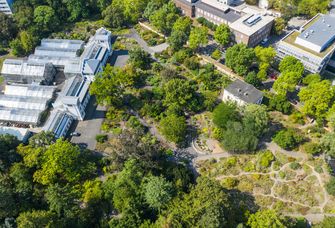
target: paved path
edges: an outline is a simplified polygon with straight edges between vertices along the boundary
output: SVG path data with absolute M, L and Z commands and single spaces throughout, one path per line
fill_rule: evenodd
M 142 49 L 152 55 L 153 59 L 155 53 L 159 53 L 163 51 L 168 48 L 169 45 L 166 43 L 161 44 L 153 47 L 149 47 L 147 43 L 141 38 L 137 31 L 133 28 L 131 30 L 130 28 L 130 33 L 125 35 L 125 37 L 130 38 L 131 38 L 135 39 L 138 44 L 139 44 Z

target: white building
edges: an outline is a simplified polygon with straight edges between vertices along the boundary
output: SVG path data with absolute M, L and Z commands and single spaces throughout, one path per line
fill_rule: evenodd
M 64 111 L 57 109 L 56 109 L 51 112 L 50 116 L 47 121 L 43 128 L 44 131 L 49 132 L 47 131 L 54 133 L 55 137 L 57 138 L 66 137 L 66 135 L 73 121 L 73 117 L 71 115 Z
M 14 0 L 0 0 L 0 13 L 11 14 L 13 13 L 12 6 L 14 2 Z
M 66 80 L 64 86 L 58 96 L 53 106 L 56 109 L 67 112 L 75 118 L 79 120 L 83 120 L 85 116 L 85 109 L 90 99 L 89 89 L 90 83 L 88 79 L 80 77 L 81 76 L 77 76 Z
M 7 134 L 15 136 L 18 140 L 25 142 L 27 142 L 28 139 L 31 134 L 29 130 L 25 128 L 10 127 L 4 126 L 0 126 L 0 135 L 5 135 Z
M 239 105 L 242 106 L 248 104 L 261 104 L 263 99 L 263 93 L 255 88 L 255 87 L 247 83 L 240 80 L 235 80 L 235 81 L 231 83 L 228 87 L 224 89 L 223 97 L 222 100 L 225 101 L 230 101 L 235 102 Z
M 48 102 L 52 99 L 55 88 L 51 86 L 29 85 L 7 85 L 4 91 L 4 95 L 0 95 L 0 122 L 10 122 L 14 123 L 34 125 L 35 126 L 39 124 L 41 115 L 48 107 Z
M 48 39 L 43 39 L 40 46 L 36 48 L 34 54 L 29 56 L 29 60 L 41 63 L 52 63 L 57 68 L 64 71 L 65 76 L 68 78 L 75 76 L 81 76 L 86 77 L 90 80 L 93 80 L 95 75 L 100 72 L 106 64 L 108 59 L 112 53 L 112 46 L 111 42 L 112 36 L 111 32 L 103 28 L 99 28 L 94 36 L 90 38 L 89 42 L 85 46 L 83 41 L 77 40 Z
M 331 15 L 318 14 L 309 21 L 301 27 L 300 31 L 296 30 L 293 31 L 286 36 L 278 43 L 277 48 L 277 57 L 282 58 L 289 55 L 293 56 L 300 60 L 304 65 L 306 70 L 312 73 L 319 73 L 323 71 L 329 62 L 330 59 L 334 52 L 335 48 L 335 17 Z
M 56 73 L 55 69 L 51 63 L 43 63 L 32 61 L 28 61 L 13 59 L 6 59 L 3 64 L 1 72 L 7 82 L 12 83 L 24 83 L 28 84 L 35 83 L 50 84 L 53 80 Z

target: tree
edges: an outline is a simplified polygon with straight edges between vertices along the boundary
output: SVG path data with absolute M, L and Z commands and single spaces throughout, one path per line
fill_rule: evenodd
M 107 105 L 120 106 L 122 103 L 124 90 L 129 87 L 131 87 L 135 84 L 137 73 L 133 72 L 133 69 L 123 68 L 123 69 L 107 65 L 104 70 L 100 75 L 96 76 L 94 81 L 90 87 L 90 93 L 96 96 L 97 102 L 100 104 Z
M 25 55 L 29 53 L 33 50 L 37 43 L 37 38 L 29 31 L 21 31 L 18 38 L 10 42 L 10 46 L 13 50 L 12 51 L 14 55 L 18 56 Z
M 328 155 L 332 157 L 333 158 L 335 158 L 335 142 L 334 137 L 335 139 L 335 133 L 326 133 L 321 139 L 321 144 L 323 149 L 326 153 Z
M 34 180 L 44 185 L 47 185 L 63 181 L 76 183 L 84 178 L 89 176 L 95 173 L 96 169 L 95 164 L 87 160 L 88 158 L 86 153 L 81 152 L 78 146 L 73 146 L 70 142 L 59 139 L 56 142 L 56 143 L 47 148 L 47 149 L 43 155 L 42 160 L 41 168 L 37 170 L 34 174 Z
M 90 2 L 86 0 L 63 0 L 63 2 L 65 5 L 70 15 L 68 19 L 70 21 L 75 21 L 81 18 L 85 18 L 89 16 L 90 8 Z
M 194 29 L 193 27 L 190 33 L 189 40 L 189 47 L 192 49 L 196 49 L 203 45 L 206 45 L 208 42 L 208 29 L 205 27 L 195 27 Z
M 302 141 L 303 143 L 304 137 L 296 130 L 291 128 L 289 129 L 282 130 L 277 133 L 273 139 L 274 142 L 282 148 L 287 150 L 291 150 L 298 146 Z
M 176 78 L 171 80 L 170 80 L 166 83 L 163 86 L 164 97 L 163 101 L 163 105 L 167 107 L 171 105 L 175 105 L 179 106 L 182 110 L 189 111 L 197 111 L 201 109 L 201 104 L 199 103 L 196 91 L 196 85 L 190 81 L 188 80 Z
M 186 133 L 187 127 L 185 117 L 182 116 L 170 115 L 161 120 L 160 123 L 160 130 L 167 140 L 171 141 L 178 144 L 184 141 Z
M 255 53 L 259 66 L 260 72 L 265 72 L 265 74 L 259 73 L 259 75 L 258 75 L 261 80 L 266 80 L 267 78 L 267 71 L 273 61 L 275 56 L 276 56 L 276 52 L 274 48 L 272 47 L 262 48 L 264 47 L 257 46 L 255 49 Z
M 231 209 L 230 203 L 225 189 L 215 180 L 204 178 L 198 178 L 197 183 L 191 190 L 189 194 L 185 194 L 181 197 L 174 200 L 163 215 L 156 222 L 157 227 L 162 227 L 164 225 L 171 227 L 196 227 L 201 224 L 210 227 L 226 227 L 228 223 L 235 219 L 232 214 L 234 213 Z
M 319 13 L 326 13 L 328 12 L 328 8 L 330 4 L 331 1 L 329 0 L 302 0 L 299 2 L 298 9 L 298 13 L 301 14 L 308 15 L 306 16 L 312 17 Z
M 326 118 L 328 122 L 329 126 L 330 126 L 334 128 L 335 128 L 335 104 L 333 104 L 333 105 L 328 111 Z
M 330 81 L 326 80 L 309 84 L 307 87 L 301 89 L 298 95 L 301 102 L 303 102 L 304 106 L 303 105 L 302 111 L 304 114 L 312 116 L 316 118 L 320 118 L 321 119 L 326 117 L 327 112 L 330 107 L 333 100 L 335 96 L 335 91 Z
M 6 45 L 8 45 L 10 40 L 11 40 L 16 36 L 17 32 L 17 28 L 16 24 L 11 16 L 1 13 L 0 14 L 0 28 L 1 26 L 0 35 L 0 41 L 1 39 L 0 46 L 1 44 Z
M 245 82 L 246 82 L 256 87 L 260 87 L 262 85 L 262 81 L 259 78 L 254 71 L 250 72 L 249 72 L 245 78 Z
M 227 49 L 226 56 L 226 65 L 229 67 L 235 72 L 240 75 L 246 75 L 248 71 L 249 68 L 255 60 L 255 53 L 253 49 L 252 48 L 248 48 L 245 44 L 237 44 L 232 47 Z
M 225 46 L 230 42 L 230 38 L 231 34 L 229 27 L 225 24 L 220 24 L 216 29 L 214 33 L 214 37 L 217 42 L 223 46 Z
M 169 182 L 163 177 L 154 176 L 150 176 L 145 179 L 145 183 L 143 187 L 145 199 L 149 206 L 160 211 L 172 198 L 172 184 Z
M 125 17 L 123 13 L 123 11 L 117 4 L 116 6 L 112 4 L 111 3 L 102 13 L 102 15 L 104 19 L 104 24 L 107 26 L 114 28 L 120 28 L 125 25 L 126 21 L 125 22 Z
M 224 147 L 227 151 L 235 153 L 248 152 L 254 151 L 257 147 L 259 141 L 255 134 L 254 134 L 248 130 L 239 122 L 235 122 L 229 121 L 227 124 L 227 129 L 223 132 L 222 143 Z
M 296 72 L 299 76 L 300 77 L 303 75 L 304 71 L 304 67 L 300 60 L 299 60 L 292 56 L 285 56 L 282 60 L 279 65 L 279 69 L 281 73 L 290 72 Z
M 170 37 L 168 39 L 170 46 L 174 51 L 180 50 L 186 43 L 190 34 L 191 26 L 192 23 L 190 18 L 186 17 L 181 17 L 177 19 L 178 20 L 174 23 Z
M 178 10 L 174 4 L 173 2 L 168 2 L 170 3 L 165 4 L 157 10 L 149 17 L 149 21 L 157 28 L 162 32 L 167 35 L 171 33 L 172 28 L 179 16 L 178 14 Z
M 233 103 L 221 103 L 214 109 L 213 114 L 213 122 L 216 126 L 220 128 L 225 129 L 227 128 L 227 123 L 230 121 L 235 121 L 239 120 L 239 113 L 238 113 L 236 105 Z
M 255 213 L 256 214 L 251 214 L 248 219 L 247 225 L 251 227 L 252 228 L 270 228 L 268 227 L 275 228 L 282 228 L 286 227 L 284 224 L 284 223 L 281 218 L 277 215 L 275 211 L 271 210 L 262 210 Z
M 311 74 L 307 75 L 306 77 L 304 77 L 302 81 L 304 85 L 308 85 L 314 83 L 320 82 L 321 80 L 321 76 L 318 74 Z
M 269 115 L 268 115 L 266 106 L 262 105 L 251 104 L 247 106 L 246 106 L 244 111 L 243 122 L 244 126 L 246 130 L 258 137 L 264 133 L 268 130 L 268 125 L 270 120 Z
M 129 53 L 129 62 L 136 68 L 138 68 L 144 70 L 149 69 L 152 61 L 149 54 L 140 48 L 133 48 Z
M 290 103 L 287 99 L 285 95 L 280 95 L 275 95 L 274 96 L 270 98 L 269 105 L 269 109 L 279 111 L 285 114 L 289 114 L 291 112 L 292 108 L 291 104 Z
M 277 35 L 281 35 L 283 32 L 287 24 L 287 22 L 285 21 L 286 20 L 280 17 L 279 17 L 275 19 L 273 29 L 273 33 Z
M 50 7 L 41 5 L 43 6 L 38 6 L 34 11 L 34 21 L 39 28 L 40 29 L 43 31 L 47 31 L 45 32 L 52 31 L 58 24 L 58 19 L 56 15 L 54 10 Z
M 52 212 L 40 210 L 41 211 L 34 210 L 30 212 L 24 212 L 20 214 L 16 220 L 16 221 L 18 228 L 35 227 L 47 227 L 51 225 L 53 220 L 52 220 L 54 216 Z
M 301 77 L 302 76 L 298 73 L 293 71 L 294 72 L 284 71 L 286 72 L 282 73 L 274 83 L 273 88 L 279 96 L 286 96 L 287 92 L 293 92 Z
M 16 148 L 19 144 L 19 143 L 18 139 L 14 136 L 6 134 L 7 135 L 0 135 L 0 149 L 1 147 L 0 154 L 0 171 L 4 172 L 6 170 L 15 162 L 19 161 L 20 160 L 20 156 L 16 153 Z

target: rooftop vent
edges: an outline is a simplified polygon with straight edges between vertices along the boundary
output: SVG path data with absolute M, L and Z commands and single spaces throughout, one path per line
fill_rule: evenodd
M 239 92 L 243 91 L 239 88 L 238 91 Z
M 309 31 L 312 33 L 314 33 L 314 30 L 312 29 Z
M 246 92 L 243 94 L 246 96 L 248 96 L 248 93 Z
M 329 27 L 331 27 L 331 25 L 329 24 L 326 25 Z

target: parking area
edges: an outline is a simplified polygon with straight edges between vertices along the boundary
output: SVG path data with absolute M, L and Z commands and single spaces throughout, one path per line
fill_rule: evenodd
M 127 50 L 118 50 L 114 51 L 111 58 L 110 63 L 112 66 L 121 67 L 125 66 L 129 58 L 129 54 Z
M 71 142 L 77 144 L 81 147 L 86 148 L 91 150 L 95 150 L 96 146 L 96 141 L 95 139 L 96 135 L 100 134 L 101 133 L 100 129 L 104 119 L 105 118 L 106 108 L 101 106 L 97 106 L 95 97 L 91 97 L 91 99 L 86 110 L 86 116 L 84 121 L 76 121 L 76 123 L 74 123 L 70 132 L 77 132 L 81 135 L 79 136 L 74 136 L 71 138 Z

